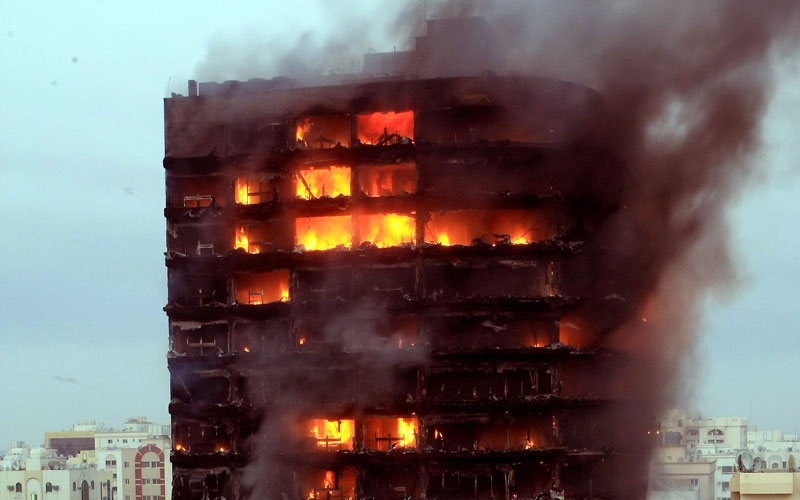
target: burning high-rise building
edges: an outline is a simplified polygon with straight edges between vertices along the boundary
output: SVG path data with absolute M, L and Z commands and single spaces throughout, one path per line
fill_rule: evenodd
M 607 333 L 629 320 L 638 303 L 616 293 L 632 287 L 613 283 L 596 263 L 617 259 L 600 227 L 618 209 L 624 166 L 608 149 L 602 96 L 587 88 L 560 81 L 486 73 L 472 77 L 426 78 L 431 40 L 421 39 L 416 52 L 369 55 L 364 67 L 377 73 L 343 76 L 334 85 L 302 86 L 287 78 L 197 84 L 190 80 L 188 95 L 165 99 L 168 269 L 172 392 L 174 497 L 178 499 L 233 498 L 329 499 L 452 498 L 533 498 L 552 489 L 572 498 L 614 495 L 625 481 L 620 470 L 639 477 L 648 452 L 640 447 L 647 423 L 641 414 L 626 415 L 615 402 L 628 383 L 618 376 L 631 360 L 606 347 Z M 618 439 L 620 425 L 635 436 L 629 447 Z M 439 21 L 428 32 L 448 31 L 447 21 Z

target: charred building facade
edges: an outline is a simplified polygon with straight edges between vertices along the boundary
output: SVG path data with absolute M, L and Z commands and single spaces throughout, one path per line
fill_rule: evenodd
M 558 81 L 487 74 L 479 77 L 364 80 L 302 89 L 286 79 L 190 84 L 189 95 L 165 99 L 166 147 L 168 304 L 173 438 L 174 498 L 388 499 L 393 498 L 533 498 L 554 488 L 573 498 L 607 494 L 614 454 L 607 441 L 609 394 L 599 374 L 615 357 L 596 342 L 615 315 L 589 308 L 596 225 L 615 203 L 613 186 L 598 194 L 598 166 L 615 162 L 593 139 L 602 122 L 602 98 L 587 88 Z

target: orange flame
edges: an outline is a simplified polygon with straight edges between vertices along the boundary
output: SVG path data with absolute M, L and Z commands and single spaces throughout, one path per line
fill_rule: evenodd
M 354 420 L 338 420 L 312 419 L 309 434 L 317 440 L 317 446 L 320 448 L 352 449 L 352 441 L 354 434 Z
M 244 346 L 243 348 L 244 352 L 250 353 L 248 352 L 250 352 L 250 348 L 248 346 Z
M 389 144 L 398 142 L 398 138 L 405 137 L 413 141 L 414 137 L 414 115 L 413 111 L 394 112 L 379 112 L 357 115 L 356 119 L 357 137 L 364 144 Z
M 280 301 L 283 302 L 287 302 L 289 299 L 289 292 L 288 287 L 285 287 L 282 282 L 281 285 L 281 290 Z
M 411 448 L 416 447 L 417 419 L 415 418 L 397 418 L 399 436 L 403 438 L 398 444 L 398 446 Z
M 328 489 L 333 488 L 333 487 L 335 483 L 335 479 L 334 472 L 332 471 L 326 471 L 324 483 L 324 488 Z
M 359 187 L 362 192 L 370 197 L 375 197 L 399 195 L 405 193 L 415 193 L 415 168 L 413 163 L 378 165 L 363 166 L 359 168 Z
M 552 236 L 542 226 L 541 219 L 533 212 L 521 210 L 465 210 L 456 212 L 440 213 L 433 213 L 429 222 L 425 223 L 425 242 L 436 243 L 446 246 L 455 245 L 472 245 L 473 240 L 480 239 L 483 243 L 496 245 L 502 243 L 517 245 L 528 244 L 535 241 L 541 241 Z
M 526 442 L 525 447 L 526 451 L 527 449 L 531 449 L 533 446 L 533 444 L 531 440 L 529 438 Z
M 300 345 L 304 345 L 306 341 L 307 340 L 303 337 L 299 339 L 299 343 Z
M 341 245 L 349 249 L 352 245 L 352 222 L 350 216 L 331 216 L 327 217 L 321 217 L 299 218 L 295 220 L 296 228 L 296 239 L 298 245 L 303 245 L 304 249 L 308 251 L 315 250 L 324 250 L 334 248 Z
M 434 432 L 434 439 L 444 439 L 443 434 L 437 429 L 435 429 Z
M 313 122 L 309 117 L 298 120 L 296 128 L 296 141 L 302 142 L 307 135 L 310 130 Z
M 412 216 L 393 214 L 376 214 L 374 215 L 362 215 L 358 218 L 360 237 L 361 241 L 368 241 L 373 243 L 377 247 L 382 248 L 401 245 L 405 243 L 416 244 L 416 218 Z
M 224 452 L 228 450 L 222 446 L 218 446 L 216 450 L 218 452 Z
M 250 249 L 249 239 L 245 231 L 244 226 L 240 226 L 236 234 L 236 238 L 234 247 L 235 249 L 242 248 L 247 252 L 253 254 L 259 254 L 259 249 L 254 247 Z
M 181 444 L 176 444 L 175 446 L 175 450 L 177 451 L 181 451 L 185 449 L 184 448 Z
M 331 166 L 327 168 L 314 168 L 299 170 L 296 174 L 296 197 L 308 200 L 314 198 L 320 198 L 325 196 L 334 197 L 341 195 L 344 196 L 350 196 L 351 168 L 346 166 Z

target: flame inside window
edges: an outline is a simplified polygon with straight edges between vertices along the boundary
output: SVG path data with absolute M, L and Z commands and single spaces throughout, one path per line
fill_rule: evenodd
M 359 166 L 359 189 L 368 196 L 372 197 L 391 196 L 405 194 L 410 194 L 416 192 L 415 168 L 413 163 L 402 163 L 400 164 Z
M 300 119 L 296 125 L 296 143 L 298 147 L 305 149 L 321 149 L 332 148 L 339 144 L 345 147 L 350 147 L 350 119 L 349 115 L 333 115 L 329 116 L 311 116 Z
M 465 210 L 443 213 L 432 213 L 430 219 L 425 225 L 425 242 L 441 244 L 445 246 L 458 245 L 471 245 L 477 241 L 486 244 L 509 244 L 516 245 L 542 241 L 553 236 L 546 219 L 531 211 L 521 210 Z
M 351 171 L 350 167 L 344 166 L 332 166 L 324 168 L 313 168 L 298 170 L 296 173 L 296 197 L 307 200 L 315 198 L 343 196 L 350 196 Z
M 249 238 L 247 234 L 246 228 L 243 226 L 239 226 L 236 232 L 235 239 L 234 248 L 236 249 L 243 248 L 246 252 L 254 254 L 259 254 L 259 249 L 255 246 L 251 247 Z
M 394 214 L 371 214 L 358 216 L 359 232 L 361 241 L 368 241 L 380 248 L 416 243 L 416 218 L 413 216 Z
M 299 218 L 295 219 L 296 239 L 297 245 L 303 245 L 304 249 L 308 251 L 315 250 L 323 250 L 335 248 L 340 245 L 349 249 L 352 245 L 352 222 L 350 216 L 330 216 L 328 217 L 321 217 Z
M 381 451 L 386 451 L 397 448 L 417 448 L 418 420 L 416 417 L 406 418 L 364 418 L 364 431 L 365 447 Z
M 337 420 L 314 419 L 308 422 L 309 428 L 308 435 L 316 440 L 316 446 L 323 449 L 342 450 L 353 450 L 354 428 L 355 430 L 354 420 Z
M 405 111 L 403 112 L 378 112 L 366 114 L 360 114 L 356 116 L 357 139 L 363 144 L 378 145 L 384 145 L 402 143 L 414 140 L 414 115 L 413 111 Z
M 273 194 L 273 190 L 271 184 L 267 181 L 263 181 L 258 178 L 235 178 L 235 203 L 247 205 L 264 203 L 272 200 Z
M 280 270 L 266 273 L 244 274 L 238 274 L 235 276 L 236 286 L 236 299 L 238 303 L 243 304 L 257 305 L 275 302 L 285 302 L 289 300 L 289 270 Z

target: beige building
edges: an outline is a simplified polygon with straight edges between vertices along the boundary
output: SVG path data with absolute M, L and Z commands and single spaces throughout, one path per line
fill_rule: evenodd
M 800 499 L 800 473 L 794 472 L 768 470 L 760 473 L 736 473 L 730 483 L 732 500 L 763 500 L 776 499 L 789 500 Z
M 685 459 L 685 449 L 681 446 L 657 448 L 651 466 L 651 485 L 647 500 L 709 500 L 715 498 L 715 475 L 717 467 L 715 461 L 689 461 Z

